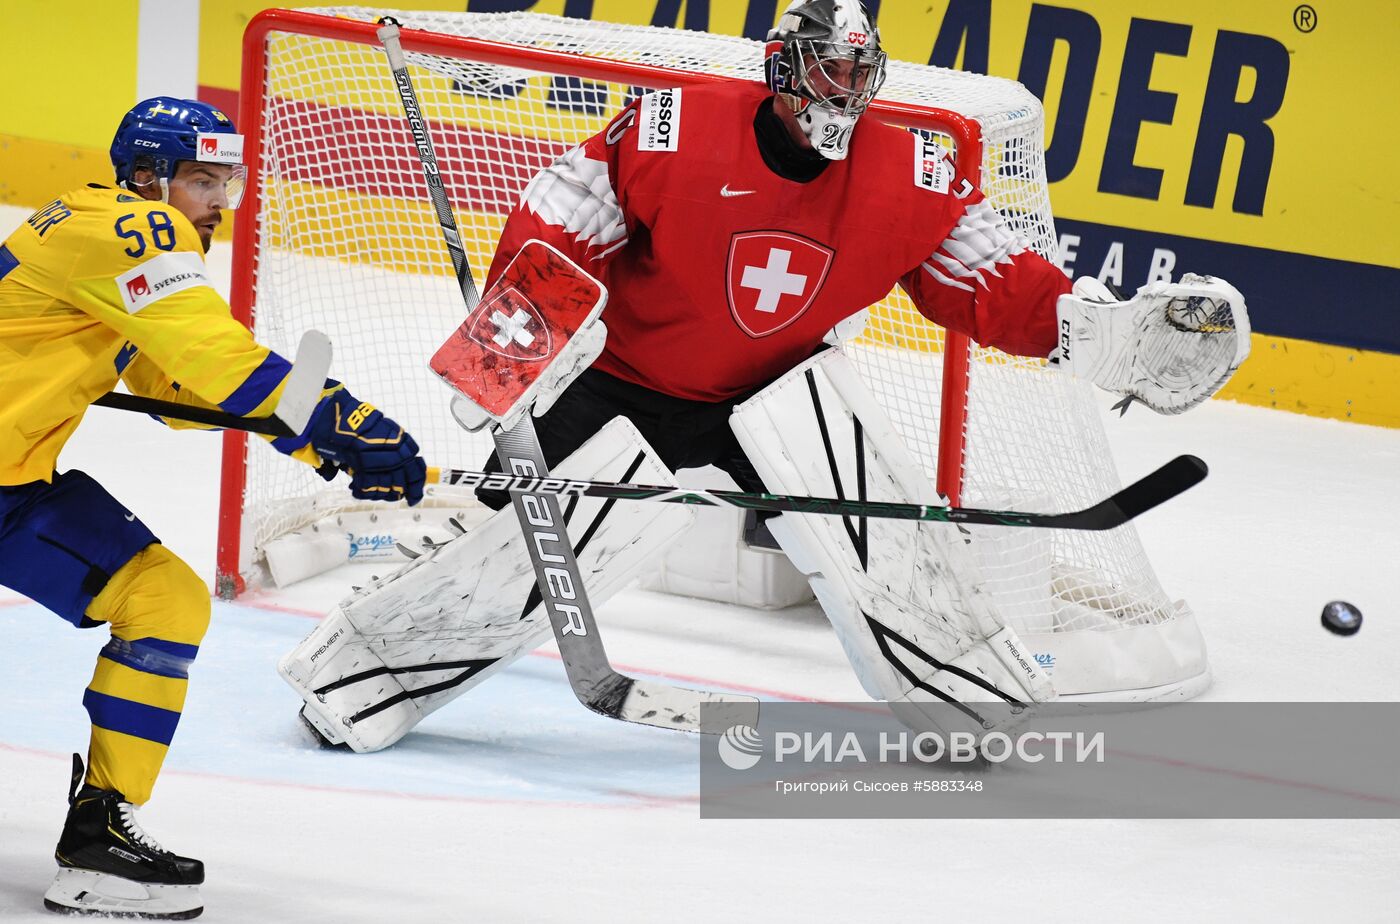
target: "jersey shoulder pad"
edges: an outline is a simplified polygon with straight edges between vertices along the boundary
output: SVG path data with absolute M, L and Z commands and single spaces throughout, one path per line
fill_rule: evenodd
M 117 189 L 89 188 L 73 194 L 73 209 L 85 219 L 80 225 L 84 234 L 92 238 L 86 251 L 119 271 L 162 253 L 189 252 L 203 258 L 203 247 L 198 234 L 188 218 L 176 208 L 159 200 L 148 200 Z
M 74 250 L 71 279 L 74 285 L 92 290 L 101 301 L 118 306 L 133 314 L 174 293 L 198 286 L 213 286 L 205 267 L 202 243 L 192 224 L 178 209 L 158 200 L 147 200 L 113 188 L 89 188 L 74 192 L 71 205 L 78 219 L 67 241 L 52 240 L 48 246 Z

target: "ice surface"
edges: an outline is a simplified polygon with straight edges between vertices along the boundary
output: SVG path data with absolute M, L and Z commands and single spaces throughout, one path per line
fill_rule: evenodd
M 729 822 L 698 819 L 695 738 L 595 718 L 573 700 L 551 644 L 432 717 L 389 752 L 360 756 L 314 750 L 293 722 L 296 698 L 275 675 L 274 662 L 358 576 L 348 568 L 288 589 L 216 606 L 214 623 L 193 674 L 186 716 L 143 824 L 168 846 L 207 861 L 206 920 L 211 922 L 702 921 L 863 921 L 968 917 L 997 921 L 1395 921 L 1400 900 L 1400 821 L 885 821 Z M 1144 542 L 1168 594 L 1192 601 L 1210 650 L 1216 700 L 1398 700 L 1400 688 L 1400 432 L 1214 402 L 1179 418 L 1163 418 L 1138 409 L 1107 424 L 1121 473 L 1129 481 L 1184 451 L 1211 464 L 1208 481 L 1138 522 Z M 105 631 L 77 632 L 45 610 L 0 588 L 0 623 L 6 667 L 0 681 L 0 921 L 53 921 L 40 904 L 64 810 L 68 754 L 86 747 L 87 724 L 80 698 Z M 598 614 L 614 661 L 636 670 L 776 698 L 864 698 L 835 640 L 812 605 L 768 613 L 631 591 Z M 93 474 L 204 576 L 213 575 L 219 439 L 211 434 L 171 432 L 140 416 L 93 408 L 60 462 Z M 1340 597 L 1366 613 L 1365 627 L 1352 639 L 1329 635 L 1317 623 L 1322 604 Z M 23 219 L 25 210 L 0 207 L 0 237 Z M 229 251 L 217 245 L 210 264 L 226 280 Z

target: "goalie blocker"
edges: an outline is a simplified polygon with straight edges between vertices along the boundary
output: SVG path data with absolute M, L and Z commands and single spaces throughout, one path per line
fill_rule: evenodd
M 509 431 L 523 413 L 532 410 L 534 417 L 545 413 L 557 398 L 601 353 L 606 340 L 606 327 L 599 318 L 606 301 L 605 287 L 549 244 L 531 239 L 517 252 L 487 293 L 430 360 L 430 368 L 455 391 L 451 407 L 455 420 L 472 432 L 493 423 Z

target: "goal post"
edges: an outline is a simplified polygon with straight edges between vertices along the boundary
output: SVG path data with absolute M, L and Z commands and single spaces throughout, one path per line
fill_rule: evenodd
M 461 301 L 376 31 L 376 18 L 391 14 L 404 25 L 401 39 L 438 154 L 470 264 L 483 277 L 504 219 L 535 172 L 606 124 L 628 99 L 647 90 L 728 80 L 761 80 L 763 45 L 748 39 L 657 27 L 618 25 L 525 13 L 479 14 L 338 7 L 259 12 L 245 32 L 239 118 L 250 176 L 246 205 L 235 224 L 232 305 L 261 341 L 281 351 L 312 326 L 330 333 L 337 352 L 332 372 L 413 431 L 431 464 L 472 467 L 490 454 L 490 440 L 460 430 L 447 412 L 447 393 L 426 368 L 426 359 L 461 321 Z M 846 349 L 929 479 L 960 505 L 1064 512 L 1106 497 L 1120 487 L 1091 387 L 1045 369 L 1044 361 L 1009 357 L 928 323 L 898 288 L 869 310 L 865 332 Z M 1103 535 L 1076 536 L 1060 531 L 974 529 L 970 539 L 990 592 L 1063 691 L 1086 697 L 1141 699 L 1193 695 L 1210 682 L 1204 647 L 1191 610 L 1165 595 L 1130 525 Z M 1030 247 L 1053 259 L 1056 245 L 1044 167 L 1042 110 L 1035 97 L 1014 81 L 893 61 L 871 115 L 937 139 Z M 265 451 L 249 451 L 245 435 L 228 431 L 224 439 L 217 581 L 220 594 L 234 596 L 259 577 L 268 542 L 359 507 L 346 490 Z

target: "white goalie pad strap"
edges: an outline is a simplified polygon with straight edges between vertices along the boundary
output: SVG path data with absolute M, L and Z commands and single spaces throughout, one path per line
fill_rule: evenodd
M 769 526 L 794 565 L 808 576 L 814 592 L 832 623 L 865 689 L 882 700 L 977 701 L 1043 701 L 1054 697 L 1053 688 L 981 591 L 978 566 L 954 526 L 901 520 L 784 514 Z M 843 352 L 831 349 L 802 364 L 735 410 L 730 423 L 753 466 L 771 492 L 931 504 L 943 502 L 903 445 L 884 412 L 865 389 Z
M 1250 353 L 1250 326 L 1243 296 L 1225 280 L 1186 273 L 1178 283 L 1158 282 L 1141 288 L 1133 299 L 1119 303 L 1099 281 L 1087 277 L 1076 281 L 1073 294 L 1061 296 L 1057 304 L 1060 338 L 1056 353 L 1060 368 L 1118 394 L 1133 397 L 1160 413 L 1176 415 L 1215 395 Z
M 522 414 L 533 407 L 536 416 L 544 413 L 571 382 L 598 358 L 606 341 L 606 328 L 599 318 L 608 297 L 604 286 L 549 243 L 531 239 L 517 252 L 460 326 L 430 359 L 430 368 L 457 392 L 451 404 L 454 419 L 467 430 L 476 430 L 494 422 L 509 430 Z
M 359 752 L 375 751 L 394 743 L 426 716 L 550 638 L 550 624 L 540 604 L 531 562 L 514 510 L 505 508 L 478 526 L 342 602 L 304 642 L 282 659 L 278 670 L 305 700 L 307 718 L 334 742 L 342 740 Z M 589 597 L 595 608 L 627 585 L 643 567 L 692 524 L 694 515 L 688 506 L 661 504 L 629 504 L 579 496 L 565 502 L 565 516 Z M 562 478 L 674 485 L 674 477 L 627 419 L 617 417 L 552 472 Z

